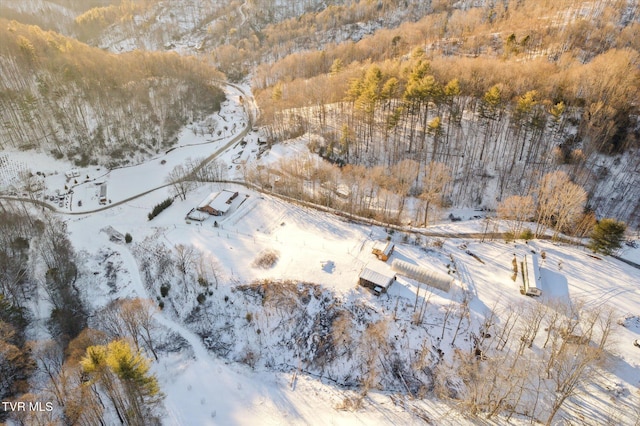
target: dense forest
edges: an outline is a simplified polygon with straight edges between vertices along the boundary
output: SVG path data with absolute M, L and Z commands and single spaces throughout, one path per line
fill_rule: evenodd
M 311 149 L 333 163 L 384 167 L 388 170 L 406 160 L 416 161 L 421 175 L 429 176 L 430 164 L 443 165 L 451 179 L 438 201 L 446 205 L 494 208 L 510 195 L 529 196 L 543 174 L 561 170 L 589 193 L 585 208 L 603 215 L 619 217 L 637 226 L 640 207 L 633 189 L 638 186 L 640 129 L 637 100 L 640 95 L 638 29 L 638 10 L 625 2 L 600 2 L 577 8 L 579 2 L 568 1 L 541 4 L 537 2 L 499 3 L 464 10 L 450 7 L 393 30 L 382 30 L 359 41 L 326 45 L 322 51 L 300 51 L 257 67 L 252 80 L 264 123 L 273 142 L 308 134 Z M 416 171 L 415 185 L 408 185 L 406 194 L 420 194 L 424 188 Z M 383 194 L 389 185 L 378 185 L 370 194 Z M 370 168 L 370 176 L 378 175 Z
M 278 2 L 270 0 L 255 0 L 246 2 L 117 2 L 88 10 L 75 18 L 75 31 L 90 43 L 117 52 L 139 48 L 193 51 L 236 81 L 249 77 L 261 110 L 261 121 L 272 143 L 306 134 L 313 150 L 334 164 L 391 167 L 407 159 L 418 162 L 423 176 L 429 163 L 443 164 L 451 178 L 438 202 L 444 205 L 494 208 L 509 195 L 528 196 L 538 180 L 548 172 L 563 171 L 589 194 L 584 207 L 600 216 L 616 216 L 635 228 L 640 222 L 634 188 L 638 186 L 639 90 L 640 13 L 636 1 L 610 0 L 586 3 L 575 0 L 548 2 L 528 1 L 398 2 L 384 1 Z M 406 194 L 419 194 L 423 190 L 419 178 Z M 383 194 L 385 186 L 374 189 L 371 195 Z
M 117 79 L 115 91 L 110 84 L 80 85 L 49 62 L 50 46 L 33 27 L 13 27 L 10 60 L 2 62 L 3 70 L 25 65 L 48 69 L 35 79 L 15 78 L 2 103 L 21 113 L 4 117 L 7 144 L 26 148 L 46 144 L 57 156 L 65 155 L 82 165 L 89 161 L 86 145 L 71 141 L 78 135 L 93 142 L 112 165 L 167 147 L 178 127 L 215 107 L 217 96 L 204 75 L 211 70 L 201 63 L 212 63 L 234 81 L 249 77 L 261 110 L 261 121 L 271 143 L 306 134 L 311 149 L 333 164 L 384 168 L 388 171 L 406 159 L 419 163 L 418 177 L 405 193 L 414 196 L 424 190 L 420 176 L 428 175 L 428 164 L 442 164 L 450 179 L 437 201 L 440 205 L 494 208 L 509 196 L 529 196 L 543 175 L 561 170 L 588 193 L 585 210 L 623 219 L 635 228 L 640 222 L 636 197 L 640 124 L 638 120 L 640 27 L 638 4 L 627 0 L 534 2 L 487 1 L 473 2 L 309 1 L 288 3 L 266 0 L 218 2 L 98 1 L 87 3 L 58 0 L 42 3 L 55 14 L 73 18 L 64 33 L 113 52 L 131 52 L 106 59 L 128 62 L 117 69 L 135 68 L 141 62 L 176 61 L 169 66 L 148 66 L 135 78 Z M 128 118 L 118 93 L 135 91 L 147 118 L 121 127 L 112 124 Z M 140 53 L 137 49 L 195 52 L 203 62 L 149 53 Z M 11 16 L 38 15 L 11 2 L 3 6 Z M 34 107 L 48 106 L 56 120 L 33 114 Z M 78 98 L 80 92 L 94 104 L 72 107 L 69 100 Z M 375 187 L 370 195 L 379 197 L 388 187 Z M 19 128 L 25 116 L 30 128 Z M 108 108 L 97 100 L 109 98 Z
M 118 53 L 137 49 L 152 50 L 172 49 L 181 52 L 196 52 L 207 60 L 212 62 L 231 79 L 239 80 L 251 73 L 254 67 L 266 61 L 277 60 L 297 51 L 322 47 L 327 44 L 359 39 L 380 29 L 398 26 L 404 22 L 415 22 L 433 9 L 428 2 L 409 0 L 402 3 L 385 0 L 380 2 L 337 0 L 324 1 L 314 0 L 282 2 L 272 0 L 222 1 L 173 0 L 162 2 L 155 0 L 98 0 L 90 2 L 79 2 L 71 0 L 44 0 L 37 10 L 31 10 L 15 0 L 0 5 L 3 16 L 57 31 L 93 45 Z M 49 19 L 39 17 L 44 10 Z
M 35 26 L 28 26 L 12 21 L 0 20 L 0 86 L 0 119 L 3 124 L 0 130 L 0 148 L 14 148 L 23 149 L 42 148 L 58 158 L 66 157 L 79 165 L 95 164 L 116 165 L 139 159 L 167 148 L 174 142 L 178 131 L 185 125 L 218 110 L 224 95 L 214 82 L 222 75 L 198 60 L 169 53 L 137 52 L 120 55 L 111 54 L 50 31 L 46 32 Z
M 107 6 L 114 2 L 110 0 L 59 0 L 32 2 L 25 2 L 18 0 L 7 0 L 0 3 L 0 16 L 8 20 L 13 20 L 30 25 L 36 25 L 45 30 L 52 30 L 65 35 L 72 35 L 75 16 L 79 15 L 92 8 Z

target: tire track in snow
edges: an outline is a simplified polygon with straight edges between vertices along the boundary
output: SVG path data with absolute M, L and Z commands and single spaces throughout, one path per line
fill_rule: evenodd
M 266 383 L 247 376 L 235 370 L 207 350 L 199 336 L 164 312 L 160 310 L 154 317 L 157 323 L 180 335 L 192 348 L 194 360 L 186 365 L 183 361 L 175 365 L 177 371 L 162 376 L 161 388 L 167 395 L 163 405 L 168 415 L 163 423 L 169 425 L 191 425 L 238 424 L 242 423 L 255 424 L 258 420 L 272 424 L 307 422 L 309 416 L 299 411 L 301 407 L 279 386 L 277 376 L 273 384 L 269 378 Z M 142 279 L 136 259 L 128 248 L 111 242 L 122 257 L 124 267 L 130 271 L 131 285 L 129 293 L 145 298 L 150 298 Z M 215 394 L 224 397 L 214 399 Z
M 199 337 L 185 327 L 174 320 L 166 317 L 168 316 L 162 311 L 159 311 L 154 317 L 157 322 L 181 335 L 192 347 L 196 360 L 200 360 L 210 358 L 209 354 Z M 139 297 L 154 300 L 148 293 L 144 285 L 137 262 L 135 258 L 129 249 L 118 244 L 112 243 L 115 247 L 115 250 L 119 252 L 122 257 L 123 263 L 126 268 L 130 273 L 133 292 Z
M 167 316 L 161 309 L 153 318 L 157 323 L 181 336 L 192 348 L 194 359 L 192 369 L 196 365 L 200 377 L 205 378 L 213 378 L 222 376 L 222 370 L 219 365 L 216 369 L 217 360 L 211 356 L 201 340 L 201 338 L 181 324 Z M 133 292 L 139 297 L 153 300 L 148 293 L 144 285 L 136 259 L 128 248 L 118 245 L 114 243 L 122 257 L 123 262 L 130 274 Z M 164 407 L 167 411 L 170 419 L 170 424 L 181 425 L 188 425 L 189 423 L 183 416 L 183 410 L 176 406 L 165 400 Z M 215 409 L 212 413 L 212 420 L 216 413 Z M 191 391 L 191 385 L 188 386 L 187 391 Z

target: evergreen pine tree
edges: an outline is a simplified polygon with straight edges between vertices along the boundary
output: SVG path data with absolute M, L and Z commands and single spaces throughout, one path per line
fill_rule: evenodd
M 595 225 L 591 236 L 591 240 L 589 244 L 589 248 L 596 252 L 608 255 L 612 254 L 621 247 L 626 227 L 626 223 L 610 218 L 604 218 Z

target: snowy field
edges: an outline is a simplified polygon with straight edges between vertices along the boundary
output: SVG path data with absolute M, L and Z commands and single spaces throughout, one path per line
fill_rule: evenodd
M 396 250 L 387 263 L 379 261 L 370 253 L 374 243 L 388 237 L 384 229 L 350 223 L 334 216 L 286 203 L 239 186 L 207 184 L 190 194 L 186 201 L 177 201 L 150 223 L 146 216 L 153 205 L 167 196 L 166 188 L 97 214 L 69 218 L 67 222 L 73 243 L 96 263 L 100 252 L 112 252 L 111 261 L 119 260 L 120 268 L 116 292 L 97 279 L 90 298 L 96 308 L 115 297 L 151 297 L 143 283 L 129 246 L 109 241 L 108 233 L 100 231 L 109 225 L 121 233 L 132 233 L 135 244 L 149 237 L 162 242 L 170 249 L 180 244 L 193 246 L 222 266 L 222 293 L 232 286 L 266 278 L 301 280 L 317 283 L 346 301 L 361 300 L 378 310 L 392 309 L 397 298 L 402 306 L 412 305 L 418 288 L 416 282 L 402 277 L 379 299 L 356 285 L 363 265 L 372 264 L 384 269 L 396 259 L 445 272 L 452 256 L 457 266 L 457 278 L 450 293 L 434 292 L 435 306 L 461 300 L 464 294 L 470 295 L 471 327 L 476 327 L 488 308 L 506 311 L 520 303 L 545 303 L 546 298 L 582 299 L 589 309 L 606 305 L 613 306 L 621 325 L 616 332 L 617 347 L 611 356 L 615 361 L 605 379 L 610 389 L 624 389 L 621 397 L 606 393 L 598 395 L 589 401 L 605 412 L 613 404 L 633 405 L 640 386 L 640 349 L 633 346 L 632 341 L 640 337 L 640 287 L 640 271 L 608 257 L 597 259 L 584 250 L 548 242 L 512 243 L 451 239 L 443 240 L 439 249 L 423 236 L 393 234 Z M 164 356 L 155 367 L 166 395 L 167 425 L 224 424 L 415 424 L 420 423 L 412 413 L 419 409 L 440 424 L 459 424 L 465 421 L 446 407 L 427 400 L 399 404 L 388 394 L 375 391 L 369 393 L 362 410 L 354 412 L 336 409 L 349 390 L 301 374 L 293 381 L 293 372 L 274 372 L 229 362 L 207 351 L 200 337 L 167 312 L 158 317 L 161 324 L 185 338 L 193 350 Z M 519 293 L 518 285 L 511 280 L 511 261 L 514 254 L 520 257 L 533 251 L 547 254 L 541 263 L 543 296 L 539 299 L 526 298 Z M 202 222 L 185 221 L 185 215 L 210 193 L 225 189 L 237 191 L 245 200 L 219 219 L 212 217 Z M 266 250 L 279 251 L 278 262 L 269 270 L 252 267 L 253 259 Z M 482 232 L 482 220 L 446 225 L 449 230 Z M 442 318 L 427 319 L 436 335 Z M 469 343 L 458 341 L 461 347 L 469 347 Z
M 202 223 L 186 224 L 184 215 L 212 190 L 222 189 L 216 185 L 206 185 L 190 196 L 187 201 L 177 202 L 150 223 L 146 217 L 147 210 L 166 194 L 153 194 L 103 212 L 84 217 L 74 217 L 67 221 L 74 245 L 91 259 L 100 259 L 99 252 L 114 250 L 110 259 L 119 265 L 119 291 L 115 293 L 98 279 L 90 292 L 90 298 L 96 308 L 117 297 L 148 296 L 137 270 L 135 260 L 126 246 L 110 242 L 107 233 L 99 231 L 108 224 L 120 232 L 131 232 L 136 241 L 159 231 L 169 247 L 178 244 L 192 244 L 202 250 L 212 253 L 224 267 L 224 274 L 239 283 L 266 276 L 249 266 L 253 258 L 264 248 L 276 248 L 282 252 L 278 266 L 266 275 L 296 279 L 305 277 L 346 294 L 355 293 L 361 297 L 373 297 L 356 289 L 354 282 L 364 262 L 378 261 L 368 252 L 373 244 L 372 237 L 384 235 L 382 231 L 326 219 L 322 214 L 298 208 L 238 187 L 241 196 L 249 195 L 246 202 L 219 222 L 219 228 L 213 228 L 213 217 Z M 167 425 L 247 424 L 361 424 L 415 423 L 416 419 L 402 407 L 392 402 L 388 395 L 372 392 L 367 403 L 369 409 L 354 413 L 334 409 L 345 396 L 343 390 L 301 375 L 292 389 L 290 374 L 252 371 L 245 366 L 229 364 L 207 352 L 200 338 L 171 318 L 163 315 L 159 319 L 161 324 L 180 335 L 189 342 L 192 350 L 164 357 L 155 367 L 166 395 Z M 336 264 L 332 272 L 322 271 L 322 261 L 331 260 Z M 447 409 L 434 404 L 432 410 L 436 412 Z M 402 292 L 404 288 L 399 286 L 396 292 Z

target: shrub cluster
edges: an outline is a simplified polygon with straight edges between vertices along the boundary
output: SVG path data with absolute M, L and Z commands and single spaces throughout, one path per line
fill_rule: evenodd
M 148 214 L 148 220 L 151 220 L 157 216 L 164 210 L 170 206 L 173 202 L 173 198 L 169 197 L 160 203 L 154 206 L 155 207 L 151 210 L 153 211 Z
M 160 291 L 161 295 L 163 298 L 167 296 L 169 292 L 171 286 L 168 284 L 163 284 L 162 286 L 161 284 Z
M 279 252 L 275 250 L 265 250 L 258 255 L 254 261 L 252 265 L 254 267 L 264 269 L 269 269 L 275 265 L 279 258 Z

